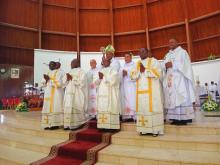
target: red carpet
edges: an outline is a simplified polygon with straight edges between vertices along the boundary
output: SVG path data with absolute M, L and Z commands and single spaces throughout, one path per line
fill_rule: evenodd
M 97 129 L 97 125 L 96 121 L 90 121 L 86 127 L 78 131 L 72 132 L 70 134 L 70 139 L 67 141 L 63 143 L 56 145 L 51 148 L 50 154 L 46 157 L 38 161 L 31 163 L 31 165 L 74 165 L 87 164 L 85 165 L 94 164 L 97 160 L 97 155 L 98 151 L 110 144 L 111 134 L 112 133 L 105 133 L 101 132 Z

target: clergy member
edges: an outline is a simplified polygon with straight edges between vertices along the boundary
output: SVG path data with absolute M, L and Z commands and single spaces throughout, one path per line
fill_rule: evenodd
M 63 125 L 63 92 L 64 94 L 62 83 L 63 74 L 56 69 L 56 62 L 52 61 L 49 63 L 49 67 L 50 71 L 49 70 L 48 74 L 44 74 L 44 78 L 43 85 L 45 87 L 44 100 L 42 112 L 42 127 L 45 129 L 56 129 Z
M 85 72 L 79 67 L 79 61 L 75 58 L 71 63 L 71 72 L 67 73 L 63 80 L 66 86 L 66 88 L 64 98 L 64 128 L 65 130 L 72 129 L 76 129 L 83 125 L 83 124 L 87 122 L 87 118 L 86 114 L 88 101 L 88 95 L 87 80 Z
M 89 114 L 91 118 L 95 118 L 97 113 L 96 106 L 96 98 L 97 90 L 96 85 L 93 80 L 94 80 L 95 75 L 99 74 L 98 73 L 98 70 L 96 61 L 95 59 L 91 59 L 90 62 L 90 66 L 91 68 L 87 74 L 88 85 L 89 93 L 88 102 L 89 100 L 88 105 L 88 114 Z
M 212 100 L 216 101 L 216 97 L 217 89 L 216 84 L 215 86 L 214 81 L 211 81 L 211 85 L 209 87 L 209 95 L 211 96 Z
M 120 68 L 120 64 L 119 60 L 117 60 L 114 56 L 115 49 L 114 48 L 112 45 L 108 45 L 105 49 L 106 58 L 109 60 L 110 60 L 111 63 L 110 64 L 111 67 L 118 72 L 119 72 Z
M 118 72 L 114 69 L 110 67 L 110 62 L 111 61 L 106 58 L 102 58 L 103 67 L 98 73 L 94 81 L 98 88 L 97 97 L 97 127 L 101 129 L 120 129 L 119 113 L 121 109 L 119 94 L 119 84 L 120 84 Z
M 141 60 L 137 62 L 136 66 L 133 71 L 132 69 L 131 75 L 131 79 L 136 80 L 136 105 L 137 131 L 141 134 L 143 134 L 152 133 L 153 137 L 164 133 L 164 119 L 162 93 L 160 78 L 161 78 L 161 67 L 159 61 L 151 56 L 151 54 L 148 49 L 142 48 L 140 50 L 140 56 Z
M 191 63 L 190 58 L 186 50 L 185 50 L 180 46 L 178 46 L 177 42 L 178 41 L 174 39 L 170 39 L 169 42 L 170 51 L 167 53 L 164 59 L 164 63 L 162 64 L 164 73 L 164 79 L 163 83 L 165 99 L 165 107 L 168 111 L 167 112 L 167 119 L 172 120 L 171 124 L 178 125 L 186 125 L 186 124 L 191 122 L 195 115 L 194 114 L 194 109 L 193 105 L 195 102 L 195 93 L 194 78 Z
M 121 88 L 122 106 L 122 120 L 125 121 L 134 121 L 135 119 L 136 100 L 136 80 L 132 80 L 130 76 L 131 70 L 135 67 L 135 63 L 132 60 L 132 55 L 131 53 L 129 54 L 125 54 L 124 59 L 125 59 L 125 63 L 120 72 L 121 82 L 120 88 Z

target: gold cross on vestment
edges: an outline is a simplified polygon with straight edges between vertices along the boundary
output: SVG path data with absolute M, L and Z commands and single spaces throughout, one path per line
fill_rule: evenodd
M 145 120 L 143 115 L 142 117 L 141 115 L 141 119 L 139 121 L 141 124 L 141 126 L 145 126 L 145 121 L 147 124 L 148 120 Z
M 107 120 L 107 116 L 106 118 L 104 114 L 103 113 L 101 117 L 98 118 L 101 120 L 101 123 L 105 123 L 105 120 Z
M 47 115 L 44 119 L 44 120 L 46 123 L 47 125 L 48 123 L 48 117 Z

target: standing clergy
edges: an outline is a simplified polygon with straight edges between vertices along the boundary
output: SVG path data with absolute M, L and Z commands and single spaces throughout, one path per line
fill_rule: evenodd
M 108 59 L 104 58 L 102 59 L 103 67 L 98 73 L 98 74 L 95 79 L 94 82 L 98 87 L 97 98 L 97 123 L 98 121 L 97 127 L 103 129 L 120 129 L 119 113 L 121 108 L 119 94 L 119 84 L 120 84 L 118 72 L 112 68 L 110 66 L 110 62 Z
M 124 59 L 125 59 L 125 63 L 120 72 L 121 79 L 121 83 L 120 87 L 121 89 L 122 105 L 122 119 L 126 121 L 130 121 L 135 120 L 136 99 L 136 80 L 132 80 L 130 76 L 131 70 L 135 67 L 135 63 L 132 60 L 132 55 L 131 53 L 129 54 L 125 54 Z
M 136 67 L 132 70 L 130 75 L 132 80 L 136 80 L 136 104 L 137 132 L 142 133 L 140 134 L 152 133 L 154 137 L 155 136 L 159 134 L 163 134 L 164 132 L 164 119 L 162 95 L 161 82 L 160 83 L 161 74 L 161 70 L 160 63 L 155 58 L 151 57 L 151 53 L 147 49 L 143 48 L 141 49 L 140 50 L 140 56 L 141 60 L 137 62 Z
M 90 64 L 91 68 L 87 74 L 88 86 L 89 90 L 88 105 L 88 115 L 89 113 L 90 117 L 94 118 L 95 117 L 97 113 L 96 106 L 96 99 L 97 89 L 96 85 L 93 80 L 94 80 L 95 75 L 99 74 L 98 73 L 98 70 L 96 61 L 97 60 L 94 59 L 90 60 Z
M 118 72 L 119 72 L 120 68 L 120 64 L 119 60 L 117 60 L 114 56 L 115 49 L 114 48 L 112 45 L 108 45 L 105 49 L 106 58 L 109 60 L 110 60 L 110 66 L 115 70 Z
M 213 81 L 211 81 L 211 86 L 210 84 L 208 91 L 209 89 L 209 95 L 211 96 L 212 100 L 216 101 L 216 100 L 217 86 L 215 85 Z
M 56 129 L 63 125 L 63 92 L 64 94 L 62 83 L 63 73 L 56 69 L 56 62 L 52 61 L 49 64 L 49 69 L 51 70 L 47 73 L 49 74 L 44 74 L 44 78 L 43 85 L 45 87 L 44 100 L 42 112 L 42 127 L 45 129 Z
M 165 99 L 165 107 L 168 111 L 167 112 L 167 119 L 174 121 L 170 124 L 179 125 L 185 125 L 190 122 L 191 122 L 195 115 L 194 114 L 194 109 L 193 105 L 195 102 L 195 95 L 194 78 L 191 64 L 189 55 L 188 54 L 181 46 L 178 46 L 177 41 L 174 39 L 170 39 L 169 41 L 170 51 L 166 54 L 163 65 L 164 76 L 165 74 L 163 83 Z
M 75 129 L 87 122 L 87 118 L 86 114 L 88 101 L 88 94 L 87 81 L 86 74 L 79 66 L 79 61 L 75 58 L 71 63 L 71 71 L 65 75 L 63 80 L 66 86 L 66 88 L 64 98 L 64 129 Z

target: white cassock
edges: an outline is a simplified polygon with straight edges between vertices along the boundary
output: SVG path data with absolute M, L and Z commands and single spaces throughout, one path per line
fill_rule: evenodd
M 135 68 L 135 64 L 133 61 L 129 63 L 125 63 L 123 67 L 122 67 L 120 72 L 121 82 L 120 87 L 122 102 L 122 118 L 124 119 L 128 119 L 132 118 L 135 119 L 136 100 L 136 80 L 132 80 L 130 76 L 131 70 Z M 123 75 L 123 70 L 126 70 L 127 72 L 127 74 L 124 78 Z
M 95 69 L 90 69 L 88 73 L 87 72 L 88 88 L 89 89 L 88 93 L 89 91 L 88 96 L 88 113 L 91 117 L 95 117 L 97 113 L 96 105 L 96 101 L 97 89 L 95 82 L 94 84 L 94 79 L 96 75 L 97 75 L 99 70 L 98 68 L 93 68 Z
M 98 128 L 113 129 L 120 129 L 119 113 L 121 110 L 121 106 L 119 94 L 119 83 L 120 85 L 119 75 L 116 70 L 110 67 L 106 67 L 108 68 L 102 68 L 100 71 L 104 76 L 102 80 L 100 80 L 98 75 L 96 75 L 94 82 L 97 86 L 98 87 L 97 94 L 97 126 Z
M 214 101 L 216 101 L 216 97 L 217 89 L 216 85 L 211 85 L 213 84 L 210 85 L 208 91 L 209 89 L 209 94 Z
M 49 73 L 47 74 L 50 78 L 50 79 L 47 83 L 44 81 L 43 80 L 43 85 L 45 88 L 44 97 L 44 101 L 42 111 L 42 119 L 41 124 L 43 128 L 58 126 L 62 126 L 63 124 L 63 98 L 64 92 L 62 83 L 62 79 L 64 75 L 62 71 L 58 70 L 52 70 L 54 71 L 49 71 Z
M 178 120 L 189 120 L 193 119 L 195 115 L 194 113 L 193 104 L 191 103 L 195 102 L 195 93 L 194 78 L 191 64 L 190 59 L 188 53 L 184 49 L 179 46 L 174 50 L 171 50 L 166 54 L 165 59 L 163 65 L 162 63 L 164 74 L 164 78 L 163 82 L 165 101 L 165 107 L 168 111 L 167 112 L 167 119 Z M 172 62 L 173 66 L 173 67 L 166 70 L 165 65 L 168 62 Z
M 203 95 L 203 88 L 199 85 L 198 84 L 195 88 L 196 104 L 196 105 L 200 105 L 201 101 L 200 103 L 200 96 Z
M 64 82 L 66 86 L 64 98 L 64 128 L 68 128 L 73 129 L 80 127 L 80 126 L 88 121 L 86 113 L 87 109 L 88 101 L 88 93 L 87 82 L 86 73 L 80 68 L 73 68 L 69 73 L 72 77 L 72 81 L 67 81 L 67 77 L 65 76 L 64 75 L 63 82 Z
M 118 72 L 120 71 L 120 66 L 121 68 L 119 60 L 117 60 L 114 56 L 111 60 L 111 62 L 110 66 L 115 70 Z
M 131 78 L 135 80 L 136 78 L 136 104 L 137 132 L 145 133 L 162 134 L 164 133 L 164 119 L 162 93 L 161 84 L 160 80 L 161 74 L 161 67 L 159 61 L 154 58 L 148 58 L 144 60 L 142 60 L 137 62 L 137 64 L 135 68 L 131 73 Z M 143 73 L 140 72 L 140 62 L 145 68 L 145 72 Z

